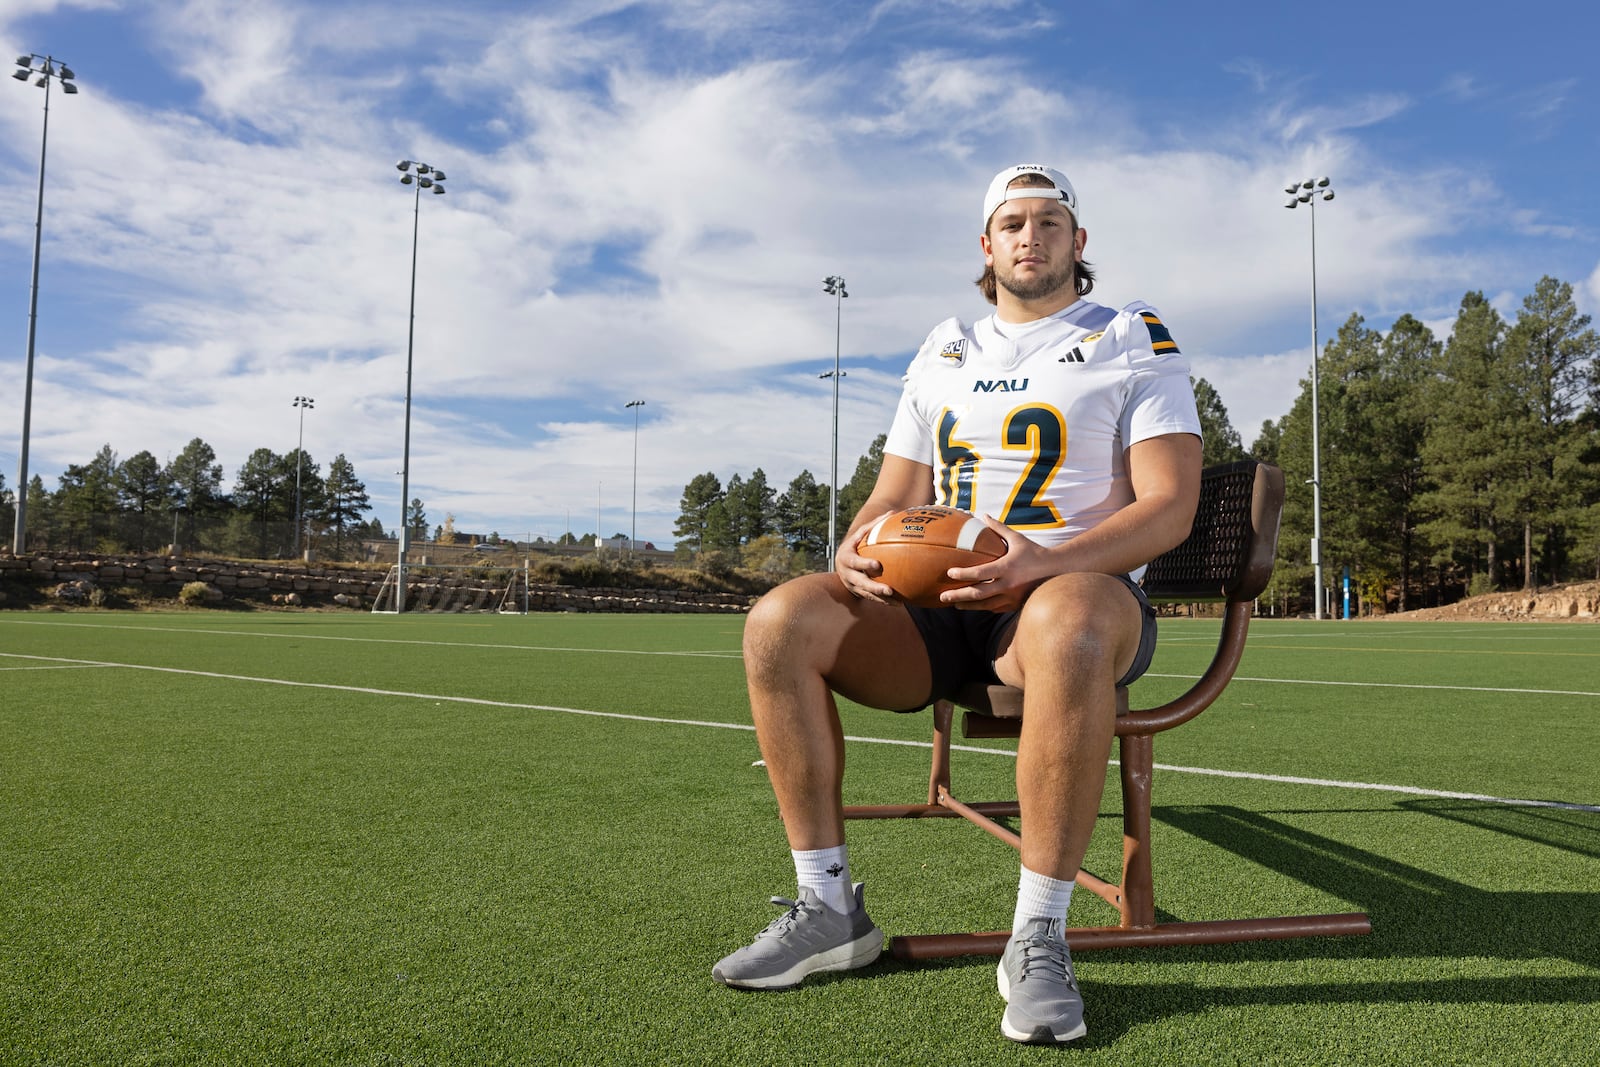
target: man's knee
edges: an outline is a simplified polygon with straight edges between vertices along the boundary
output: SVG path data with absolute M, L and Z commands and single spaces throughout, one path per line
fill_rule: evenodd
M 1138 642 L 1140 618 L 1138 603 L 1118 579 L 1100 574 L 1074 574 L 1061 576 L 1043 584 L 1027 599 L 1018 621 L 1016 636 L 1026 663 L 1037 667 L 1042 664 L 1074 671 L 1111 671 Z
M 814 574 L 791 580 L 762 596 L 751 609 L 745 621 L 743 647 L 747 674 L 755 675 L 777 668 L 804 654 L 811 645 L 805 636 L 826 613 L 834 598 L 825 583 L 837 582 L 831 574 Z

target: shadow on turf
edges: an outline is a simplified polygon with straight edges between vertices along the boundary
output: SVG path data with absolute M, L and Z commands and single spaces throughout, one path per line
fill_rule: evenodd
M 1557 958 L 1600 970 L 1600 932 L 1592 918 L 1600 912 L 1600 892 L 1486 891 L 1281 822 L 1264 813 L 1214 805 L 1155 808 L 1154 819 L 1360 908 L 1370 915 L 1374 933 L 1358 938 L 1319 938 L 1101 952 L 1079 958 L 1190 962 L 1291 961 L 1307 959 L 1478 958 L 1509 960 Z M 1348 1003 L 1592 1004 L 1600 1000 L 1600 977 L 1508 977 L 1439 978 L 1435 980 L 1272 984 L 1232 988 L 1154 983 L 1108 985 L 1087 980 L 1084 991 L 1094 1020 L 1082 1047 L 1110 1045 L 1130 1029 L 1156 1020 L 1228 1007 Z M 1419 811 L 1585 857 L 1600 856 L 1600 815 L 1556 809 L 1509 809 L 1504 806 L 1425 800 L 1382 809 Z M 905 963 L 886 956 L 856 977 L 897 971 L 993 967 L 993 959 L 976 957 Z M 1161 922 L 1184 918 L 1162 912 Z
M 1529 842 L 1593 858 L 1600 858 L 1600 813 L 1550 807 L 1513 806 L 1427 799 L 1402 802 L 1398 807 L 1458 822 L 1470 826 L 1494 831 Z
M 1369 913 L 1374 933 L 1342 944 L 1338 956 L 1448 956 L 1517 959 L 1553 957 L 1600 969 L 1600 933 L 1592 918 L 1600 912 L 1600 892 L 1486 891 L 1380 855 L 1281 823 L 1261 813 L 1225 806 L 1156 808 L 1154 819 L 1354 905 Z M 1561 811 L 1559 820 L 1538 813 L 1549 809 L 1498 810 L 1495 806 L 1407 802 L 1402 808 L 1421 810 L 1553 848 L 1594 856 L 1600 832 L 1600 816 Z M 1281 946 L 1289 943 L 1273 943 L 1275 957 L 1284 958 Z M 1596 986 L 1582 983 L 1590 999 Z
M 1440 980 L 1269 984 L 1240 987 L 1198 987 L 1188 984 L 1110 984 L 1085 981 L 1083 986 L 1089 1034 L 1073 1047 L 1089 1048 L 1110 1047 L 1131 1030 L 1173 1018 L 1231 1008 L 1385 1004 L 1503 1005 L 1513 1007 L 1543 1004 L 1593 1004 L 1600 995 L 1600 977 L 1535 978 L 1523 977 L 1490 977 L 1486 978 L 1445 978 Z M 1507 1063 L 1517 1061 L 1508 1049 Z
M 1404 801 L 1376 808 L 1339 808 L 1340 813 L 1386 814 L 1401 811 L 1417 812 L 1453 821 L 1476 828 L 1490 830 L 1534 844 L 1551 847 L 1593 858 L 1600 858 L 1600 812 L 1577 809 L 1575 805 L 1542 807 L 1428 798 Z M 1291 816 L 1328 814 L 1327 809 L 1269 809 L 1260 814 Z M 1111 818 L 1118 813 L 1102 813 L 1101 818 Z

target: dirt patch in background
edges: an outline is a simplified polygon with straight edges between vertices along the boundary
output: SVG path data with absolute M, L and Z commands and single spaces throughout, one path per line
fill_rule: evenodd
M 1519 621 L 1600 622 L 1600 580 L 1552 587 L 1532 592 L 1522 591 L 1495 593 L 1465 599 L 1450 605 L 1371 617 L 1383 621 L 1439 620 L 1444 621 Z

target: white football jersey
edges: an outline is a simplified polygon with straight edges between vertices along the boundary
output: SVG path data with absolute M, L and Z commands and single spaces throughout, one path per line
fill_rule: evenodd
M 1201 433 L 1188 364 L 1152 306 L 1136 302 L 1120 311 L 1081 300 L 1053 316 L 1024 325 L 1000 322 L 992 315 L 968 327 L 953 317 L 934 328 L 909 367 L 899 405 L 884 451 L 933 466 L 933 501 L 991 516 L 1044 545 L 1059 544 L 1094 526 L 1133 500 L 1124 451 L 1138 441 L 1170 433 Z

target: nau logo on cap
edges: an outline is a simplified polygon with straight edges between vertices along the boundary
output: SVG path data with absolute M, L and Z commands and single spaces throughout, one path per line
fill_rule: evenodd
M 966 341 L 965 338 L 946 343 L 940 353 L 941 358 L 951 361 L 956 367 L 963 364 L 966 352 Z

